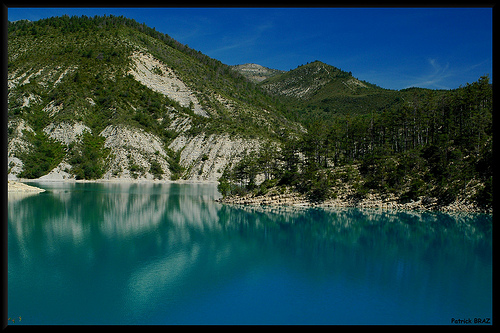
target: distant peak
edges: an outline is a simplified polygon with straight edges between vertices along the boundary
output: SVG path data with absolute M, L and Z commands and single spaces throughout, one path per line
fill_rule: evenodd
M 241 74 L 251 81 L 257 83 L 276 75 L 285 72 L 283 71 L 269 68 L 258 64 L 252 63 L 245 63 L 247 64 L 236 65 L 232 66 L 233 69 Z
M 244 68 L 267 68 L 263 66 L 258 64 L 252 63 L 247 63 L 243 64 L 236 65 L 233 67 Z

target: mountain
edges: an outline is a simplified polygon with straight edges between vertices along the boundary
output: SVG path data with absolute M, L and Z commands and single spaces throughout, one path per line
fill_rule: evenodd
M 242 151 L 257 149 L 263 140 L 275 140 L 283 130 L 298 131 L 301 126 L 287 120 L 280 112 L 275 100 L 235 71 L 231 67 L 177 42 L 168 36 L 128 18 L 111 16 L 95 17 L 72 17 L 65 16 L 32 22 L 26 21 L 8 22 L 8 152 L 9 178 L 82 178 L 87 179 L 154 178 L 216 181 L 227 165 L 237 160 Z
M 436 90 L 413 88 L 398 91 L 385 89 L 353 77 L 351 73 L 319 61 L 312 62 L 287 72 L 274 71 L 255 64 L 228 66 L 180 43 L 168 36 L 128 18 L 111 16 L 81 17 L 64 16 L 32 22 L 26 20 L 8 23 L 8 179 L 163 179 L 219 182 L 219 191 L 226 197 L 230 196 L 299 193 L 312 202 L 338 199 L 356 205 L 364 200 L 376 205 L 389 203 L 434 209 L 452 207 L 476 211 L 492 211 L 492 87 L 487 76 L 454 90 Z
M 374 110 L 379 110 L 393 103 L 401 93 L 397 91 L 385 89 L 353 77 L 351 73 L 319 61 L 314 61 L 287 72 L 271 77 L 259 83 L 264 90 L 275 96 L 280 96 L 285 100 L 298 106 L 303 110 L 315 110 L 319 109 L 326 112 L 330 116 L 334 114 L 362 114 Z
M 357 80 L 352 75 L 337 68 L 319 61 L 314 62 L 299 66 L 295 69 L 270 78 L 260 84 L 261 86 L 273 94 L 286 96 L 302 100 L 311 100 L 319 93 L 327 91 L 337 95 L 342 95 L 346 94 L 353 95 L 366 94 L 367 90 L 375 88 L 371 84 Z
M 257 83 L 261 82 L 278 74 L 285 73 L 285 71 L 274 69 L 269 68 L 256 64 L 250 63 L 239 65 L 231 66 L 234 70 L 244 76 L 252 82 Z

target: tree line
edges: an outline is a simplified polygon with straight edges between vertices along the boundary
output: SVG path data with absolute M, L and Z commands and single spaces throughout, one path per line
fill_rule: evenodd
M 263 191 L 271 185 L 288 185 L 308 195 L 312 201 L 322 201 L 335 195 L 335 185 L 340 176 L 349 179 L 345 172 L 341 174 L 335 170 L 354 170 L 345 166 L 356 166 L 360 177 L 355 183 L 356 193 L 361 197 L 370 192 L 398 194 L 401 200 L 414 200 L 423 195 L 440 198 L 445 205 L 463 194 L 466 188 L 474 182 L 478 184 L 474 199 L 480 206 L 492 207 L 492 89 L 488 76 L 483 76 L 478 81 L 450 91 L 423 91 L 415 89 L 413 94 L 405 94 L 400 103 L 395 104 L 380 111 L 357 115 L 338 115 L 329 119 L 313 119 L 308 122 L 307 133 L 299 137 L 283 134 L 278 149 L 269 149 L 269 143 L 256 152 L 249 153 L 238 163 L 224 173 L 219 182 L 223 195 L 243 194 L 252 191 Z M 258 187 L 255 181 L 258 174 L 265 174 L 266 181 Z

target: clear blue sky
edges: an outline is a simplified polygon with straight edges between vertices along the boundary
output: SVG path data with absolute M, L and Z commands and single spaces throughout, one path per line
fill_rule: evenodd
M 228 65 L 255 63 L 275 69 L 289 70 L 306 63 L 318 60 L 352 73 L 357 78 L 391 89 L 401 89 L 413 86 L 437 89 L 451 89 L 476 81 L 480 76 L 488 74 L 492 81 L 492 26 L 493 18 L 492 8 L 8 8 L 8 19 L 12 21 L 23 19 L 34 21 L 42 18 L 65 15 L 122 15 L 136 20 L 169 35 L 180 42 Z

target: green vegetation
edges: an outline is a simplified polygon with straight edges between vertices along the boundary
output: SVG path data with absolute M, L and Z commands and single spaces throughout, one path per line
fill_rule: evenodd
M 152 160 L 150 164 L 150 173 L 153 174 L 155 180 L 156 179 L 162 179 L 163 177 L 163 170 L 161 166 L 156 160 Z
M 290 119 L 306 123 L 317 118 L 324 120 L 340 115 L 363 114 L 379 110 L 399 101 L 404 93 L 380 88 L 373 84 L 355 79 L 351 73 L 318 61 L 314 61 L 290 71 L 270 78 L 260 83 L 260 86 L 288 106 L 285 112 Z
M 73 145 L 69 155 L 69 162 L 72 166 L 72 171 L 76 178 L 77 179 L 101 179 L 105 171 L 105 160 L 109 153 L 109 149 L 104 148 L 104 142 L 105 140 L 102 136 L 94 135 L 86 131 L 83 133 L 82 144 L 77 146 Z
M 19 155 L 24 164 L 24 171 L 18 175 L 21 178 L 38 178 L 44 175 L 57 166 L 62 160 L 64 153 L 63 145 L 47 136 L 43 131 L 38 131 L 34 133 L 26 130 L 24 134 L 32 145 L 28 151 Z
M 276 165 L 280 165 L 282 171 L 268 173 L 281 185 L 293 186 L 296 190 L 308 195 L 312 201 L 323 201 L 335 195 L 333 189 L 340 175 L 334 171 L 350 166 L 356 166 L 361 179 L 353 180 L 353 175 L 342 175 L 353 184 L 360 198 L 371 192 L 396 194 L 403 201 L 415 200 L 420 196 L 437 197 L 441 204 L 450 203 L 458 197 L 465 197 L 470 186 L 476 183 L 477 192 L 473 199 L 484 208 L 492 208 L 492 90 L 488 77 L 481 77 L 478 81 L 455 90 L 444 92 L 427 91 L 425 95 L 418 94 L 419 90 L 413 90 L 413 98 L 405 103 L 391 106 L 376 113 L 338 116 L 330 121 L 308 121 L 308 132 L 297 139 L 292 136 L 284 136 L 281 150 L 274 160 Z M 263 152 L 258 152 L 244 158 L 220 179 L 223 196 L 255 190 L 254 178 L 265 171 L 262 163 L 257 163 Z
M 177 180 L 181 178 L 185 170 L 185 168 L 180 164 L 181 150 L 180 150 L 176 152 L 172 150 L 167 148 L 166 150 L 167 152 L 167 160 L 169 164 L 169 169 L 171 173 L 171 180 Z

